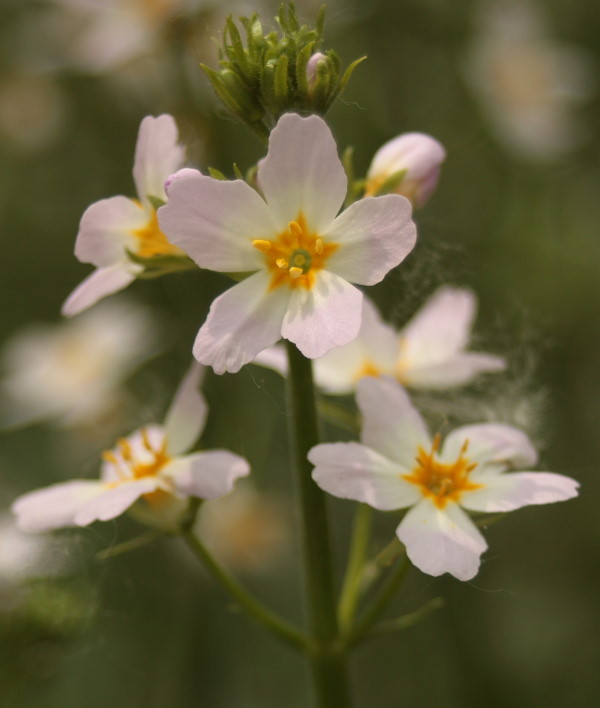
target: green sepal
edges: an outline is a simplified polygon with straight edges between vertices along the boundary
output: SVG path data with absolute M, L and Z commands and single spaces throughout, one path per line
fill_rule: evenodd
M 213 178 L 220 181 L 227 181 L 227 177 L 219 170 L 215 168 L 209 166 L 208 169 L 209 175 Z
M 163 200 L 162 198 L 152 195 L 147 195 L 147 198 L 150 203 L 155 210 L 159 210 L 158 209 L 166 204 L 166 200 Z
M 373 196 L 380 196 L 395 192 L 404 179 L 407 172 L 407 168 L 395 172 L 388 176 L 375 192 Z
M 140 279 L 150 279 L 176 272 L 180 272 L 199 269 L 194 261 L 187 256 L 165 255 L 166 256 L 159 255 L 147 257 L 142 257 L 136 254 L 131 251 L 127 250 L 127 254 L 129 258 L 133 263 L 143 266 L 144 270 L 136 274 L 136 277 Z

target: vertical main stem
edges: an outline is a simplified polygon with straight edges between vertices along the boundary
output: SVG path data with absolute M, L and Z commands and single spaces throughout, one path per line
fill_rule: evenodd
M 307 458 L 308 451 L 319 442 L 318 424 L 311 361 L 303 356 L 292 343 L 287 342 L 289 367 L 288 384 L 289 415 L 292 451 L 292 463 L 295 473 L 299 496 L 302 526 L 304 562 L 309 625 L 312 644 L 310 660 L 318 708 L 348 708 L 350 703 L 346 679 L 344 652 L 339 648 L 335 590 L 330 544 L 329 525 L 325 495 L 312 480 L 312 466 Z

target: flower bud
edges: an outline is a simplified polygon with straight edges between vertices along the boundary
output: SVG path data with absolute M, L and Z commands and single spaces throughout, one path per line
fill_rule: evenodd
M 315 52 L 310 58 L 306 66 L 306 75 L 309 93 L 312 93 L 317 81 L 318 75 L 317 69 L 318 65 L 321 61 L 327 62 L 327 56 L 321 52 Z
M 439 177 L 440 167 L 446 156 L 444 148 L 437 140 L 426 134 L 414 132 L 401 135 L 384 144 L 375 154 L 368 171 L 365 193 L 366 196 L 391 192 L 405 196 L 417 207 L 423 206 L 435 189 Z

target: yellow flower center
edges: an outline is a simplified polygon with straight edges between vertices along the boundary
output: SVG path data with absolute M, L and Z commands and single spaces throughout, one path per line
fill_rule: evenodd
M 469 479 L 470 472 L 476 467 L 478 463 L 470 463 L 465 454 L 468 448 L 468 439 L 463 445 L 455 462 L 447 464 L 443 463 L 436 459 L 436 453 L 440 446 L 441 438 L 438 433 L 434 439 L 430 453 L 419 447 L 416 459 L 417 464 L 410 475 L 400 475 L 405 480 L 420 487 L 422 494 L 431 499 L 438 508 L 443 509 L 449 501 L 458 502 L 463 492 L 478 489 L 483 485 L 473 483 Z
M 185 256 L 185 254 L 181 249 L 170 243 L 164 233 L 160 230 L 156 210 L 152 209 L 151 217 L 145 226 L 139 229 L 133 230 L 133 234 L 138 240 L 138 246 L 135 254 L 143 258 L 149 258 L 155 256 L 165 256 L 169 255 L 180 256 Z
M 310 232 L 307 227 L 304 215 L 300 213 L 296 220 L 290 222 L 287 228 L 272 241 L 268 240 L 256 239 L 252 241 L 252 245 L 264 254 L 265 260 L 271 275 L 270 289 L 272 290 L 285 284 L 292 288 L 302 287 L 310 290 L 314 286 L 316 273 L 324 267 L 327 260 L 338 248 L 338 244 L 325 242 L 318 234 Z
M 147 431 L 144 427 L 141 431 L 144 450 L 150 454 L 150 459 L 145 459 L 143 462 L 136 458 L 128 439 L 122 438 L 117 441 L 118 457 L 113 450 L 102 452 L 102 458 L 113 465 L 114 470 L 120 480 L 111 484 L 116 486 L 122 482 L 157 476 L 160 471 L 171 459 L 166 452 L 167 441 L 164 437 L 159 448 L 155 450 L 150 441 Z
M 365 359 L 361 367 L 357 371 L 354 376 L 354 381 L 357 382 L 364 377 L 378 377 L 382 375 L 382 370 L 379 366 L 369 359 Z

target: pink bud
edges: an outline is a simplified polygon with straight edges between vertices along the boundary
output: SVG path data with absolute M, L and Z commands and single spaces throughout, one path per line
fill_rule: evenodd
M 317 67 L 320 61 L 327 60 L 327 56 L 320 52 L 315 52 L 310 58 L 307 63 L 306 68 L 306 75 L 308 86 L 309 92 L 313 89 L 317 79 Z
M 436 187 L 439 176 L 440 166 L 446 155 L 444 148 L 437 140 L 426 134 L 414 132 L 403 134 L 384 144 L 374 156 L 367 174 L 366 196 L 375 194 L 384 182 L 394 174 L 406 170 L 405 174 L 393 191 L 410 199 L 415 207 L 420 207 L 426 202 Z

